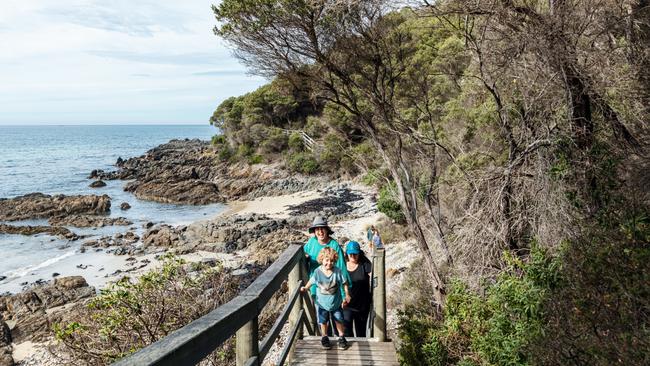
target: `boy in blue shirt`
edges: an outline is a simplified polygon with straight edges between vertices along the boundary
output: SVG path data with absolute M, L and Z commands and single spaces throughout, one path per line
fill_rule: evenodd
M 318 255 L 318 261 L 321 265 L 314 271 L 309 280 L 301 289 L 302 292 L 308 291 L 313 284 L 317 285 L 316 300 L 318 311 L 318 320 L 323 336 L 320 342 L 324 348 L 330 349 L 331 345 L 327 334 L 330 316 L 334 318 L 335 324 L 340 336 L 338 342 L 338 347 L 344 349 L 348 347 L 347 339 L 341 335 L 345 334 L 344 320 L 342 308 L 343 304 L 347 304 L 350 300 L 348 281 L 339 268 L 334 265 L 338 258 L 337 252 L 331 248 L 327 247 L 322 249 Z M 345 296 L 345 301 L 343 301 L 341 293 L 341 286 L 344 290 Z

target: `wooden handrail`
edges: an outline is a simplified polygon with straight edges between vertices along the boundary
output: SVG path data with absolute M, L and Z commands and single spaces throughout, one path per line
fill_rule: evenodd
M 264 272 L 244 291 L 229 302 L 170 334 L 166 337 L 113 364 L 118 366 L 129 365 L 192 365 L 198 363 L 239 330 L 253 321 L 257 327 L 257 316 L 286 279 L 290 271 L 304 262 L 304 253 L 301 245 L 295 244 L 289 246 L 271 266 Z M 262 358 L 259 354 L 249 355 L 243 360 L 238 360 L 238 364 L 243 364 L 253 357 L 259 358 L 256 364 L 261 363 Z M 258 349 L 257 330 L 250 341 L 257 343 L 250 349 Z
M 290 326 L 290 335 L 282 352 L 280 364 L 288 357 L 296 338 L 302 338 L 303 326 L 311 336 L 319 332 L 316 322 L 315 308 L 311 297 L 299 291 L 300 287 L 307 280 L 306 263 L 302 245 L 294 244 L 288 247 L 271 266 L 258 277 L 250 286 L 234 299 L 156 342 L 117 362 L 113 365 L 193 365 L 198 363 L 229 338 L 236 334 L 237 366 L 259 366 L 277 338 L 284 324 L 289 320 Z M 386 319 L 384 263 L 385 254 L 383 249 L 378 249 L 373 256 L 373 282 L 375 287 L 373 293 L 373 336 L 380 341 L 386 341 Z M 258 337 L 258 317 L 263 308 L 288 277 L 289 298 L 280 315 L 267 335 L 260 344 Z

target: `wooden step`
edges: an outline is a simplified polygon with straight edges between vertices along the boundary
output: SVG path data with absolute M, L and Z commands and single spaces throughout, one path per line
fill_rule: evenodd
M 339 349 L 337 346 L 337 337 L 329 337 L 333 348 L 329 350 L 323 349 L 320 343 L 320 337 L 306 337 L 305 339 L 296 341 L 294 352 L 292 356 L 290 365 L 329 365 L 333 366 L 337 365 L 354 366 L 372 365 L 381 366 L 398 366 L 399 364 L 395 348 L 393 342 L 379 342 L 366 338 L 348 338 L 349 349 Z

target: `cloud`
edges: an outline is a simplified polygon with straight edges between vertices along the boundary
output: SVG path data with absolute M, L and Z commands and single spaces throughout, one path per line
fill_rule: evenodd
M 245 69 L 212 31 L 215 20 L 209 6 L 218 0 L 140 0 L 136 1 L 114 0 L 109 2 L 96 0 L 2 0 L 4 6 L 0 12 L 0 42 L 3 46 L 0 59 L 0 124 L 31 123 L 46 123 L 141 122 L 180 119 L 199 121 L 207 120 L 216 106 L 224 99 L 251 91 L 266 81 L 262 78 L 247 76 Z
M 106 2 L 102 1 L 92 1 L 72 6 L 58 5 L 38 12 L 54 21 L 79 25 L 84 27 L 123 33 L 134 36 L 145 37 L 152 37 L 156 32 L 165 31 L 170 31 L 178 33 L 189 33 L 187 25 L 192 19 L 177 9 L 172 9 L 161 3 L 148 1 L 131 2 L 117 1 Z
M 180 53 L 158 52 L 144 52 L 120 50 L 90 50 L 85 53 L 95 56 L 133 62 L 152 64 L 190 65 L 206 65 L 213 64 L 221 57 L 215 52 L 202 52 Z
M 239 75 L 243 75 L 244 71 L 240 69 L 237 70 L 233 69 L 231 70 L 218 70 L 208 71 L 196 72 L 192 73 L 192 75 L 197 76 L 224 76 Z

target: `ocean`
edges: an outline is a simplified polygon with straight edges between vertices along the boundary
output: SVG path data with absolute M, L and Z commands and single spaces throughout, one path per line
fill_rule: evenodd
M 109 194 L 112 206 L 111 217 L 125 217 L 134 222 L 132 226 L 140 236 L 144 222 L 165 223 L 176 225 L 185 224 L 215 216 L 226 208 L 220 204 L 200 206 L 165 204 L 139 200 L 129 193 L 122 191 L 126 181 L 106 181 L 107 186 L 102 188 L 88 188 L 91 181 L 86 178 L 93 169 L 114 170 L 114 164 L 119 156 L 124 159 L 141 155 L 151 148 L 173 139 L 196 138 L 208 140 L 218 132 L 213 126 L 207 125 L 108 125 L 86 126 L 0 126 L 0 198 L 10 198 L 34 192 L 49 194 Z M 84 239 L 71 242 L 47 235 L 28 236 L 0 234 L 0 293 L 19 291 L 28 284 L 40 279 L 49 280 L 54 272 L 64 275 L 84 274 L 76 265 L 101 265 L 114 261 L 113 255 L 100 252 L 82 253 L 78 250 Z M 71 228 L 75 233 L 89 235 L 96 237 L 128 231 L 130 227 L 116 226 L 101 228 Z M 47 225 L 47 220 L 29 220 L 9 223 L 15 225 Z M 126 201 L 133 207 L 126 211 L 119 210 L 119 204 Z M 87 281 L 93 285 L 92 278 Z

